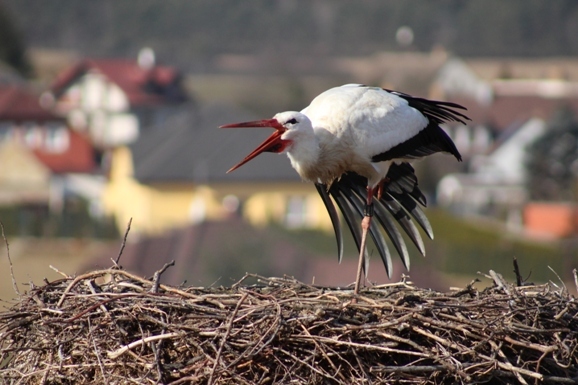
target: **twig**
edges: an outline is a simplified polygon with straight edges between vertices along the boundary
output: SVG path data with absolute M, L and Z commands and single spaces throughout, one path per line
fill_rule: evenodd
M 475 283 L 481 282 L 480 281 L 480 279 L 476 278 L 473 280 L 468 284 L 467 284 L 465 288 L 459 290 L 452 294 L 452 297 L 459 297 L 463 295 L 464 294 L 468 294 L 473 297 L 475 295 L 475 291 L 474 287 Z
M 566 290 L 568 290 L 567 289 L 564 282 L 558 274 L 552 267 L 548 265 L 549 270 L 557 277 L 560 282 L 562 287 Z
M 132 217 L 131 217 L 128 222 L 125 232 L 122 244 L 117 257 L 116 260 L 112 260 L 114 264 L 114 265 L 117 269 L 119 267 L 118 263 L 121 257 L 123 252 L 126 245 L 127 238 L 130 230 L 132 221 Z
M 73 279 L 63 292 L 60 298 L 60 299 L 56 305 L 56 307 L 61 307 L 69 291 L 78 283 L 87 278 L 91 277 L 95 275 L 95 272 L 88 272 L 90 273 L 83 274 Z M 102 274 L 97 274 L 100 275 L 104 275 Z
M 85 284 L 89 289 L 91 293 L 96 295 L 97 294 L 95 289 L 94 286 L 94 281 L 92 280 L 87 280 L 86 279 Z M 106 313 L 110 316 L 110 313 L 109 313 L 107 308 L 101 302 L 100 306 L 101 310 Z
M 168 339 L 173 338 L 179 336 L 179 333 L 175 332 L 171 332 L 173 333 L 168 333 L 164 334 L 147 337 L 133 342 L 120 348 L 115 351 L 111 352 L 107 352 L 107 356 L 112 359 L 115 359 L 126 352 L 136 347 L 150 342 L 157 341 L 163 339 Z
M 20 298 L 22 297 L 21 296 L 15 277 L 13 269 L 13 265 L 11 260 L 9 247 L 9 243 L 5 235 L 4 224 L 0 221 L 0 226 L 3 240 L 4 240 L 7 252 L 7 256 L 9 263 L 11 277 L 14 290 L 18 296 Z
M 332 345 L 338 345 L 345 346 L 358 349 L 370 351 L 376 351 L 388 353 L 396 353 L 404 355 L 414 356 L 426 358 L 430 358 L 432 357 L 428 354 L 399 349 L 395 349 L 382 346 L 373 345 L 347 341 L 342 341 L 331 338 L 320 336 L 291 335 L 290 339 L 308 339 L 326 343 Z
M 150 290 L 151 293 L 157 293 L 159 288 L 159 281 L 162 274 L 170 267 L 175 265 L 175 260 L 172 260 L 164 265 L 160 270 L 158 270 L 154 273 L 152 286 Z
M 223 347 L 231 331 L 232 326 L 237 314 L 239 309 L 241 305 L 245 300 L 247 298 L 248 294 L 246 291 L 238 302 L 229 320 L 225 333 L 222 338 L 219 348 L 216 355 L 210 375 L 208 380 L 207 385 L 212 385 L 213 381 L 214 374 L 217 366 L 219 362 Z
M 162 364 L 160 359 L 159 350 L 161 349 L 162 343 L 165 340 L 159 340 L 157 344 L 151 343 L 150 347 L 154 354 L 155 360 L 155 365 L 157 372 L 158 378 L 156 382 L 157 384 L 160 383 L 164 383 L 163 378 L 164 377 Z
M 51 265 L 48 267 L 57 273 L 63 276 L 64 278 L 69 279 L 72 277 L 61 271 L 57 268 Z
M 106 376 L 102 361 L 100 357 L 100 354 L 95 341 L 92 335 L 92 327 L 90 321 L 90 319 L 88 319 L 89 330 L 89 334 L 90 334 L 94 349 L 94 353 L 97 359 L 99 367 L 100 368 L 103 380 L 107 385 L 109 384 L 109 382 Z
M 522 286 L 523 282 L 522 276 L 521 276 L 517 260 L 517 259 L 514 255 L 513 260 L 514 271 L 516 278 L 516 285 L 519 286 L 517 287 Z

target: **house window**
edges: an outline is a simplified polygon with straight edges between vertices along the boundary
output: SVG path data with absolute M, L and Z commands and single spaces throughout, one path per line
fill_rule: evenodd
M 286 226 L 290 228 L 297 228 L 306 226 L 307 214 L 306 205 L 306 201 L 305 197 L 301 196 L 294 196 L 288 199 L 287 208 L 285 220 Z
M 22 125 L 23 133 L 23 138 L 25 145 L 29 148 L 34 149 L 39 148 L 42 144 L 42 129 L 32 122 L 27 122 Z
M 67 150 L 69 146 L 70 140 L 69 134 L 68 130 L 64 127 L 60 125 L 51 125 L 46 129 L 45 147 L 48 152 L 61 153 Z
M 12 138 L 13 134 L 13 123 L 5 122 L 1 122 L 0 125 L 0 143 L 9 141 Z

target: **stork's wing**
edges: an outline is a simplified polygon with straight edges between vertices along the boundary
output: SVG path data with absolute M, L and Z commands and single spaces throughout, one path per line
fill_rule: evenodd
M 419 188 L 413 167 L 408 163 L 397 164 L 393 163 L 386 177 L 390 180 L 384 185 L 384 189 L 381 199 L 374 199 L 375 215 L 376 220 L 371 222 L 370 233 L 386 269 L 387 274 L 391 277 L 392 267 L 391 254 L 383 236 L 381 229 L 387 234 L 401 258 L 406 268 L 409 269 L 410 265 L 408 250 L 402 235 L 396 223 L 406 233 L 422 255 L 425 255 L 425 248 L 420 234 L 412 219 L 418 223 L 429 237 L 433 240 L 433 233 L 427 218 L 419 205 L 426 206 L 426 200 Z M 343 175 L 327 189 L 327 185 L 317 184 L 315 185 L 327 208 L 331 218 L 338 244 L 338 257 L 340 261 L 343 253 L 343 241 L 339 217 L 333 202 L 337 204 L 345 221 L 348 226 L 359 249 L 361 238 L 360 224 L 362 217 L 366 193 L 367 179 L 355 173 L 350 172 Z M 367 257 L 364 269 L 367 275 Z
M 429 121 L 428 125 L 408 140 L 398 144 L 386 151 L 372 156 L 372 162 L 378 162 L 396 159 L 412 159 L 421 158 L 439 152 L 446 152 L 455 156 L 457 160 L 462 161 L 461 155 L 452 140 L 447 134 L 439 125 L 443 123 L 452 121 L 466 124 L 465 121 L 470 120 L 467 116 L 458 110 L 466 110 L 466 108 L 458 104 L 449 102 L 438 101 L 415 97 L 407 94 L 395 91 L 384 89 L 384 90 L 401 98 L 406 100 L 409 106 L 414 108 L 426 117 Z

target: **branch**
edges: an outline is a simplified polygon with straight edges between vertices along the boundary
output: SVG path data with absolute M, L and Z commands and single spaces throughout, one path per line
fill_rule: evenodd
M 126 244 L 127 239 L 131 226 L 132 220 L 132 216 L 129 220 L 124 236 L 122 244 L 117 257 L 116 260 L 113 260 L 115 267 L 119 267 L 118 264 L 118 263 L 123 252 Z
M 153 284 L 150 290 L 151 293 L 157 293 L 158 291 L 159 285 L 159 281 L 162 274 L 163 273 L 170 267 L 175 265 L 175 261 L 173 259 L 171 262 L 167 263 L 159 270 L 158 270 L 154 273 L 153 280 Z
M 21 297 L 15 277 L 13 269 L 13 265 L 11 260 L 9 247 L 9 243 L 5 235 L 4 224 L 0 221 L 0 226 L 3 240 L 4 240 L 6 247 L 7 252 L 7 256 L 9 263 L 10 271 L 13 287 L 18 297 Z
M 120 348 L 115 351 L 111 352 L 107 352 L 108 357 L 112 359 L 116 358 L 135 347 L 154 341 L 165 339 L 173 338 L 179 336 L 179 333 L 173 332 L 174 333 L 169 333 L 153 336 L 147 337 L 133 342 Z

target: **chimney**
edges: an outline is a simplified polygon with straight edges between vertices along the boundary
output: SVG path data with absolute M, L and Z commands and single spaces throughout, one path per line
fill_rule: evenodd
M 155 65 L 155 54 L 152 48 L 148 47 L 143 47 L 139 52 L 137 61 L 139 66 L 143 69 L 147 70 L 151 70 Z

